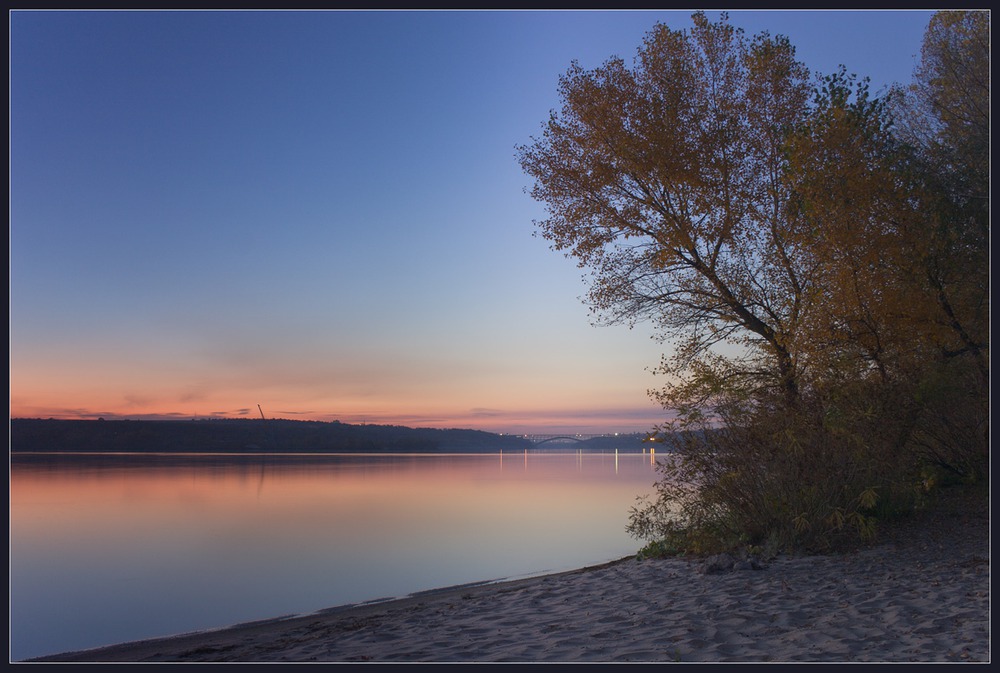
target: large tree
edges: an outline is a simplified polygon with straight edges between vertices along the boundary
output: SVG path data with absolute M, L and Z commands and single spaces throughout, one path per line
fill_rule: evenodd
M 731 371 L 749 388 L 777 388 L 790 405 L 798 400 L 800 373 L 795 344 L 809 273 L 796 241 L 785 174 L 784 140 L 788 132 L 803 122 L 809 97 L 808 73 L 785 38 L 761 34 L 749 40 L 724 17 L 716 24 L 697 12 L 690 32 L 657 25 L 647 36 L 631 69 L 618 57 L 589 72 L 575 63 L 558 83 L 563 109 L 552 112 L 542 136 L 517 149 L 523 170 L 535 180 L 532 195 L 547 205 L 549 218 L 537 223 L 542 235 L 593 272 L 589 301 L 602 318 L 614 321 L 654 320 L 667 336 L 680 341 L 673 370 L 678 373 L 701 361 L 713 344 L 736 342 L 761 361 Z
M 913 350 L 914 302 L 925 299 L 901 276 L 913 254 L 913 239 L 918 212 L 905 180 L 900 179 L 899 166 L 905 153 L 894 137 L 886 99 L 871 98 L 867 82 L 841 71 L 823 78 L 807 120 L 787 136 L 786 146 L 788 161 L 787 181 L 794 195 L 793 215 L 801 248 L 809 255 L 809 306 L 803 318 L 800 340 L 812 380 L 838 381 L 874 377 L 884 384 L 900 374 Z
M 990 222 L 989 171 L 990 111 L 990 19 L 987 11 L 948 11 L 935 13 L 926 29 L 919 64 L 909 87 L 896 89 L 896 133 L 910 151 L 904 179 L 920 216 L 908 233 L 912 251 L 902 275 L 912 287 L 919 288 L 911 307 L 915 320 L 914 338 L 932 350 L 923 366 L 934 378 L 935 386 L 924 384 L 922 397 L 929 407 L 915 441 L 933 461 L 967 477 L 984 473 L 989 461 L 989 310 L 990 306 L 989 245 Z
M 897 90 L 898 135 L 913 149 L 912 191 L 919 197 L 924 220 L 913 273 L 927 283 L 932 294 L 925 306 L 930 312 L 928 322 L 939 326 L 934 340 L 945 357 L 969 356 L 976 361 L 984 388 L 988 381 L 989 304 L 989 204 L 990 78 L 990 14 L 981 11 L 937 12 L 929 22 L 913 82 L 908 88 Z
M 655 504 L 635 511 L 629 529 L 637 535 L 672 530 L 677 503 L 693 529 L 723 531 L 732 539 L 797 538 L 823 545 L 848 522 L 863 539 L 873 534 L 876 503 L 908 506 L 927 456 L 968 476 L 981 471 L 985 389 L 966 386 L 967 362 L 977 362 L 981 383 L 988 379 L 988 277 L 985 254 L 988 231 L 983 118 L 983 22 L 937 14 L 927 33 L 921 66 L 910 96 L 873 97 L 866 82 L 841 70 L 818 80 L 814 89 L 787 39 L 763 33 L 749 39 L 723 16 L 717 24 L 696 12 L 689 32 L 658 25 L 647 35 L 631 67 L 617 57 L 590 71 L 574 63 L 558 84 L 562 107 L 551 113 L 542 135 L 518 149 L 521 166 L 534 180 L 532 195 L 547 206 L 547 218 L 536 223 L 542 235 L 592 273 L 588 299 L 600 317 L 612 321 L 652 320 L 675 347 L 660 369 L 673 377 L 655 397 L 696 432 L 668 435 L 678 451 Z

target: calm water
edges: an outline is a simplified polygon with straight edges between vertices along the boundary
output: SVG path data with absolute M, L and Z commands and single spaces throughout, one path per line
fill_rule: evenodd
M 636 495 L 650 493 L 657 476 L 649 454 L 566 453 L 358 456 L 16 456 L 10 465 L 10 655 L 12 660 L 291 614 L 459 584 L 572 569 L 630 555 L 640 546 L 623 531 Z

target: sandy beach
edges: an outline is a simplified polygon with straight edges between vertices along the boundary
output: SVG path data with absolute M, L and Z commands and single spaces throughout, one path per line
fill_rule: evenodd
M 450 588 L 382 603 L 335 608 L 311 615 L 246 624 L 229 628 L 46 657 L 42 661 L 121 662 L 738 662 L 984 662 L 990 661 L 990 521 L 985 504 L 976 508 L 949 507 L 892 531 L 878 545 L 840 554 L 817 556 L 777 556 L 762 567 L 710 572 L 700 559 L 623 560 L 580 570 L 502 583 Z

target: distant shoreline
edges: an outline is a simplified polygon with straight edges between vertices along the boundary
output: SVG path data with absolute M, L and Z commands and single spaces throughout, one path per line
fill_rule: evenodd
M 378 425 L 354 425 L 346 423 L 276 419 L 150 420 L 79 420 L 14 418 L 10 422 L 10 450 L 12 454 L 73 453 L 134 453 L 245 454 L 311 454 L 468 453 L 492 453 L 535 449 L 538 445 L 523 436 L 465 429 L 439 429 Z M 565 444 L 545 445 L 549 448 L 574 448 L 582 450 L 612 450 L 639 451 L 645 447 L 646 432 L 593 437 Z

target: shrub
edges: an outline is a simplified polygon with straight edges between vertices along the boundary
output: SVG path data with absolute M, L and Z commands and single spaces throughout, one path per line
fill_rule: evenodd
M 680 553 L 709 553 L 751 545 L 772 550 L 791 548 L 820 551 L 874 540 L 880 520 L 915 507 L 928 482 L 911 440 L 923 412 L 903 386 L 858 384 L 851 386 L 838 385 L 835 393 L 814 391 L 797 406 L 721 404 L 716 407 L 721 421 L 710 427 L 704 420 L 662 435 L 672 450 L 660 464 L 655 499 L 642 499 L 631 510 L 627 531 L 636 538 L 661 542 L 661 548 Z

